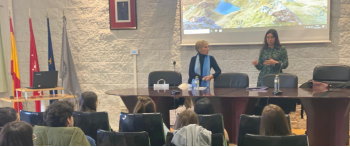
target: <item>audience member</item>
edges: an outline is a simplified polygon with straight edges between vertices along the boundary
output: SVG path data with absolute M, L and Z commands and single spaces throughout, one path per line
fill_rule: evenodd
M 214 108 L 211 102 L 208 98 L 204 98 L 200 99 L 195 103 L 194 110 L 196 114 L 213 114 L 215 113 Z M 227 142 L 229 142 L 229 137 L 227 132 L 225 128 L 224 130 L 225 136 Z
M 18 121 L 19 119 L 18 115 L 15 109 L 10 107 L 1 107 L 0 110 L 0 127 L 4 126 L 6 123 L 14 121 Z
M 3 126 L 0 133 L 0 146 L 33 146 L 33 140 L 37 139 L 35 135 L 33 135 L 33 130 L 32 126 L 28 123 L 23 121 L 12 121 Z
M 134 109 L 134 112 L 132 113 L 155 113 L 156 111 L 156 107 L 154 102 L 151 98 L 147 97 L 143 97 L 140 96 L 139 95 L 138 100 Z M 163 122 L 163 128 L 164 136 L 166 136 L 169 131 L 169 130 Z
M 97 96 L 94 92 L 88 91 L 87 92 L 83 92 L 80 98 L 80 106 L 79 111 L 86 112 L 96 112 L 98 104 L 98 101 Z
M 270 104 L 264 108 L 261 116 L 260 131 L 260 135 L 274 136 L 278 136 L 291 135 L 291 131 L 286 118 L 284 111 L 278 106 L 273 104 Z
M 211 135 L 212 133 L 201 126 L 197 125 L 199 124 L 198 118 L 196 114 L 193 110 L 187 109 L 179 114 L 175 123 L 174 137 L 173 138 L 171 142 L 177 146 L 211 146 Z
M 38 137 L 34 142 L 35 146 L 41 145 L 48 146 L 68 146 L 72 145 L 83 146 L 90 146 L 88 145 L 96 146 L 95 141 L 90 137 L 85 135 L 83 131 L 79 127 L 74 127 L 74 121 L 73 117 L 74 105 L 67 101 L 56 101 L 49 105 L 44 114 L 44 120 L 48 126 L 34 126 L 34 134 Z

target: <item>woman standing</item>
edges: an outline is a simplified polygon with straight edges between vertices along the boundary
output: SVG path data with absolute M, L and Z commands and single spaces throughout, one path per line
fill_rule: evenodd
M 288 59 L 287 52 L 285 48 L 286 47 L 281 46 L 278 35 L 277 31 L 275 29 L 272 29 L 268 30 L 265 36 L 264 43 L 264 45 L 260 52 L 259 58 L 258 62 L 257 60 L 252 61 L 252 63 L 260 72 L 258 79 L 257 86 L 261 86 L 262 77 L 267 74 L 276 73 L 282 73 L 282 69 L 286 69 L 288 66 Z

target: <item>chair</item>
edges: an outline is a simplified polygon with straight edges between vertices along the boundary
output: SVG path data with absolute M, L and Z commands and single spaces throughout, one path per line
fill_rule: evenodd
M 74 122 L 74 126 L 78 127 L 87 135 L 91 137 L 95 140 L 97 139 L 97 130 L 100 129 L 105 130 L 109 130 L 109 124 L 108 113 L 106 112 L 73 112 Z
M 20 113 L 20 120 L 23 121 L 24 121 L 32 125 L 32 126 L 36 125 L 45 126 L 45 124 L 43 118 L 43 114 L 45 113 L 41 112 L 33 112 L 21 110 Z
M 96 142 L 98 146 L 148 146 L 150 145 L 149 140 L 148 133 L 143 131 L 144 132 L 114 132 L 102 130 L 98 130 L 97 133 L 97 138 Z
M 288 113 L 293 112 L 296 110 L 296 105 L 297 103 L 301 103 L 299 99 L 284 99 L 276 98 L 272 98 L 270 99 L 269 100 L 269 104 L 275 104 L 279 106 L 283 109 L 286 114 L 290 114 Z M 296 75 L 292 74 L 285 73 L 281 73 L 280 75 L 279 73 L 280 84 L 280 88 L 298 88 L 298 78 Z M 262 86 L 266 86 L 270 88 L 274 88 L 274 79 L 276 75 L 277 74 L 268 74 L 262 77 Z M 259 105 L 261 108 L 260 107 L 261 111 L 263 108 L 267 103 L 267 99 L 265 98 L 263 99 L 259 99 Z
M 148 83 L 148 87 L 153 87 L 153 84 L 157 84 L 157 81 L 161 79 L 164 79 L 169 86 L 179 86 L 182 82 L 182 77 L 181 73 L 172 71 L 154 71 L 150 73 L 149 72 Z
M 217 88 L 244 88 L 249 87 L 249 78 L 247 74 L 241 73 L 221 73 L 214 81 L 214 87 Z
M 215 133 L 217 134 L 212 134 L 212 146 L 222 146 L 226 145 L 224 143 L 225 138 L 224 140 L 224 135 L 223 135 L 219 133 Z M 166 141 L 164 146 L 176 146 L 175 144 L 171 143 L 171 142 L 173 138 L 174 134 L 170 132 L 167 133 Z
M 224 127 L 223 118 L 222 114 L 218 114 L 202 115 L 198 114 L 199 125 L 208 130 L 212 132 L 213 134 L 220 133 L 224 135 Z
M 296 75 L 292 74 L 285 73 L 281 73 L 280 75 L 279 73 L 280 84 L 280 88 L 297 88 L 298 86 L 298 77 Z M 274 81 L 276 74 L 266 74 L 262 79 L 262 86 L 265 86 L 270 88 L 274 88 Z
M 248 134 L 259 134 L 260 132 L 260 128 L 261 116 L 255 115 L 248 115 L 242 114 L 240 118 L 239 130 L 238 137 L 238 141 L 237 145 L 239 146 L 243 146 L 245 142 L 245 135 Z M 289 115 L 286 115 L 287 121 L 289 124 L 289 128 L 291 128 L 290 119 Z
M 313 80 L 327 83 L 333 85 L 343 84 L 350 81 L 350 67 L 345 65 L 321 65 L 314 68 L 313 76 Z
M 135 114 L 121 113 L 120 115 L 119 132 L 138 132 L 145 131 L 148 133 L 150 140 L 151 145 L 154 146 L 163 146 L 165 142 L 165 138 L 164 134 L 163 125 L 162 115 L 159 113 L 139 113 Z
M 245 138 L 245 142 L 244 145 L 247 146 L 307 146 L 309 145 L 308 141 L 308 137 L 305 135 L 286 136 L 265 136 L 250 134 L 246 134 Z

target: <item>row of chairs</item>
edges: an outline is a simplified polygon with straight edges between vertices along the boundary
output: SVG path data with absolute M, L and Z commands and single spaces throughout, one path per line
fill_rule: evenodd
M 119 132 L 108 131 L 108 114 L 105 112 L 94 112 L 90 113 L 80 112 L 74 112 L 74 116 L 75 126 L 81 128 L 85 134 L 90 136 L 96 140 L 97 145 L 105 145 L 103 146 L 111 145 L 116 146 L 123 145 L 144 146 L 153 145 L 151 146 L 171 145 L 172 133 L 168 133 L 166 138 L 163 133 L 163 123 L 161 113 L 154 113 L 136 114 L 120 113 L 120 119 Z M 257 142 L 268 143 L 274 145 L 307 145 L 307 138 L 305 135 L 299 136 L 273 137 L 259 136 L 260 116 L 250 115 L 242 115 L 240 119 L 238 142 L 238 146 L 247 145 L 254 145 L 253 142 Z M 224 129 L 223 116 L 220 114 L 212 114 L 210 115 L 198 115 L 200 125 L 209 130 L 213 133 L 212 138 L 212 145 L 224 146 Z M 35 112 L 21 111 L 21 121 L 25 121 L 33 125 L 44 125 L 41 112 Z M 290 119 L 288 115 L 286 115 L 287 119 L 290 125 Z

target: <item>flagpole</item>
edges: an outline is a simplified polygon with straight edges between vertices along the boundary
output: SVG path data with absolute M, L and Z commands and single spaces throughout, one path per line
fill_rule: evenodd
M 31 18 L 31 9 L 29 7 L 29 18 Z

